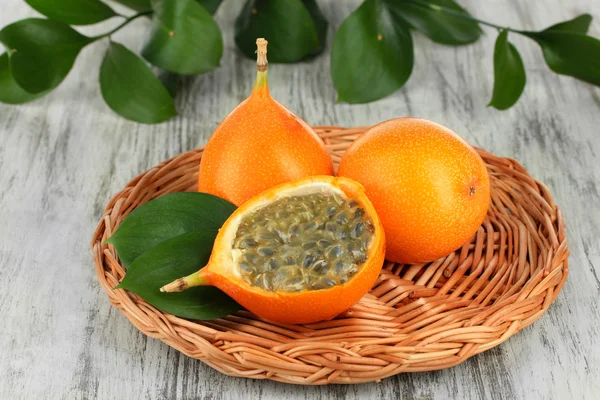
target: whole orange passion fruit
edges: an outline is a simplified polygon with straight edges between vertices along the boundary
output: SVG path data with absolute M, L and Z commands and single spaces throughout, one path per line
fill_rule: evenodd
M 338 175 L 356 180 L 363 185 L 381 220 L 386 233 L 386 259 L 400 263 L 426 263 L 447 255 L 467 242 L 474 234 L 485 218 L 490 202 L 490 182 L 485 164 L 475 149 L 453 131 L 439 124 L 427 120 L 414 118 L 398 118 L 381 123 L 371 128 L 357 139 L 348 149 L 340 163 Z
M 220 124 L 210 138 L 204 150 L 199 168 L 198 190 L 221 197 L 239 206 L 253 196 L 275 185 L 313 175 L 333 175 L 333 166 L 331 158 L 322 140 L 309 125 L 271 97 L 267 82 L 266 39 L 257 39 L 257 74 L 255 84 L 250 97 L 237 106 Z
M 166 292 L 181 291 L 193 286 L 210 285 L 218 287 L 251 312 L 272 321 L 283 323 L 308 323 L 330 319 L 351 307 L 372 287 L 381 269 L 384 260 L 385 246 L 384 230 L 374 209 L 361 185 L 349 179 L 329 176 L 315 176 L 276 186 L 252 198 L 234 212 L 219 231 L 207 266 L 195 273 L 164 286 L 161 290 Z

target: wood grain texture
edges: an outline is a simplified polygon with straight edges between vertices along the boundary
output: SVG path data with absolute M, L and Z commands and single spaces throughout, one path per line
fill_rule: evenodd
M 407 86 L 390 97 L 367 105 L 335 104 L 336 95 L 330 79 L 328 53 L 304 64 L 271 66 L 270 81 L 272 95 L 313 125 L 367 125 L 398 116 L 411 115 L 431 119 L 453 128 L 472 143 L 498 154 L 518 159 L 536 177 L 548 185 L 565 215 L 571 253 L 569 278 L 560 296 L 545 316 L 503 344 L 451 369 L 429 373 L 402 374 L 372 385 L 305 387 L 227 377 L 138 332 L 107 300 L 94 275 L 88 243 L 106 202 L 133 177 L 169 157 L 203 145 L 219 122 L 250 92 L 254 74 L 253 62 L 244 58 L 234 47 L 232 26 L 241 1 L 227 0 L 216 15 L 226 43 L 220 69 L 200 77 L 187 79 L 177 102 L 180 116 L 163 124 L 151 126 L 132 123 L 114 115 L 102 101 L 96 79 L 106 42 L 85 49 L 65 82 L 49 96 L 24 106 L 0 106 L 0 278 L 5 285 L 0 294 L 0 399 L 114 399 L 331 399 L 442 399 L 595 399 L 600 397 L 600 181 L 600 88 L 549 72 L 535 43 L 511 35 L 526 64 L 528 84 L 518 105 L 503 113 L 486 107 L 492 88 L 493 29 L 474 45 L 459 48 L 437 45 L 415 34 L 416 66 Z M 481 18 L 517 27 L 541 28 L 586 12 L 600 18 L 600 3 L 582 0 L 486 1 L 465 0 L 461 3 Z M 338 27 L 359 1 L 319 1 L 332 27 Z M 4 0 L 0 17 L 0 26 L 36 14 L 21 0 Z M 137 51 L 149 24 L 141 19 L 113 38 Z M 117 23 L 117 19 L 82 31 L 101 33 Z M 594 21 L 590 32 L 600 37 L 600 24 Z

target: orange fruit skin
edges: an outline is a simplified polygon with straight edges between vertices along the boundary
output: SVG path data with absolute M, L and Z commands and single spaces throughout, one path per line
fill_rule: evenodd
M 286 108 L 270 97 L 267 85 L 254 89 L 250 97 L 235 108 L 220 124 L 210 138 L 204 150 L 201 161 L 198 182 L 198 190 L 221 197 L 239 206 L 253 196 L 275 185 L 313 175 L 334 175 L 332 160 L 323 142 L 310 126 Z
M 447 255 L 467 242 L 474 234 L 486 216 L 490 201 L 490 184 L 487 170 L 483 161 L 476 151 L 463 139 L 451 130 L 437 123 L 417 118 L 399 118 L 380 123 L 361 135 L 349 148 L 341 160 L 337 175 L 352 178 L 363 185 L 383 224 L 386 234 L 386 259 L 400 263 L 426 263 Z
M 251 199 L 235 211 L 225 223 L 217 236 L 211 257 L 206 267 L 200 270 L 200 276 L 207 284 L 218 287 L 244 307 L 255 314 L 275 322 L 293 324 L 309 323 L 331 319 L 349 308 L 357 302 L 370 290 L 377 278 L 384 262 L 385 246 L 385 233 L 373 206 L 367 198 L 361 185 L 349 179 L 329 176 L 316 176 L 280 185 L 270 189 Z M 269 292 L 249 285 L 230 271 L 231 259 L 226 252 L 231 251 L 231 244 L 226 238 L 225 232 L 231 228 L 228 224 L 239 216 L 245 214 L 257 202 L 274 199 L 278 191 L 298 185 L 310 184 L 312 182 L 325 182 L 341 189 L 350 197 L 356 199 L 371 217 L 375 231 L 367 256 L 367 260 L 355 275 L 345 283 L 321 290 L 296 292 Z

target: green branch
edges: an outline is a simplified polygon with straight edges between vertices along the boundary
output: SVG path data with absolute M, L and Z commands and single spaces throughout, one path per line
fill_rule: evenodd
M 420 0 L 406 0 L 409 2 L 421 7 L 429 9 L 435 11 L 440 11 L 447 14 L 470 21 L 474 22 L 501 30 L 505 30 L 509 31 L 518 32 L 517 30 L 512 29 L 509 27 L 502 26 L 479 19 L 468 14 L 463 13 L 446 7 Z
M 95 41 L 111 35 L 124 27 L 139 17 L 153 14 L 153 10 L 151 10 L 147 11 L 141 12 L 126 18 L 123 22 L 116 27 L 110 31 L 101 35 L 91 38 Z

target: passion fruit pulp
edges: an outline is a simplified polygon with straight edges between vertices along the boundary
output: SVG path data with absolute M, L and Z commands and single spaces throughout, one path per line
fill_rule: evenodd
M 233 246 L 233 257 L 239 268 L 242 278 L 246 283 L 270 291 L 283 291 L 292 292 L 304 290 L 319 290 L 343 283 L 356 274 L 367 258 L 367 251 L 373 236 L 374 228 L 370 218 L 356 200 L 347 198 L 343 193 L 313 193 L 282 198 L 252 213 L 244 218 L 237 231 Z

